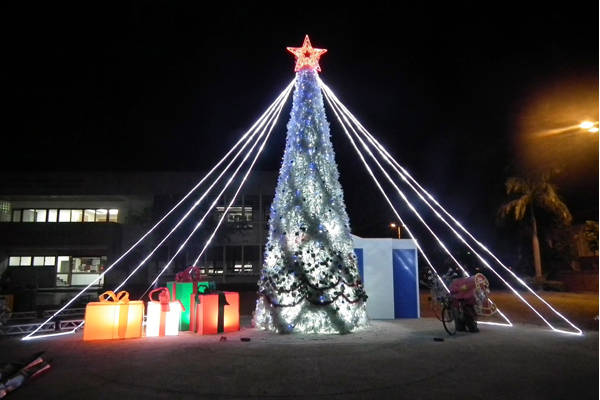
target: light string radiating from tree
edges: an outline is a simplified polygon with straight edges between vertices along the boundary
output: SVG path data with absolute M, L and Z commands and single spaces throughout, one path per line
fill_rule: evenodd
M 324 85 L 321 80 L 324 90 L 334 101 L 353 122 L 382 156 L 400 176 L 431 209 L 439 219 L 443 221 L 464 244 L 468 246 L 479 259 L 500 279 L 509 287 L 514 294 L 518 297 L 542 319 L 552 330 L 562 333 L 579 335 L 583 332 L 573 324 L 538 295 L 512 271 L 501 262 L 488 248 L 478 241 L 453 217 L 409 174 L 389 154 L 385 149 L 358 121 L 343 105 L 335 96 L 331 90 Z M 555 327 L 548 321 L 501 276 L 498 273 L 471 245 L 459 234 L 452 227 L 431 205 L 410 182 L 413 182 L 428 197 L 463 231 L 479 246 L 492 257 L 496 261 L 520 283 L 525 287 L 557 315 L 577 331 L 576 332 L 566 331 Z M 501 315 L 510 323 L 502 313 Z M 339 118 L 340 123 L 344 123 Z M 434 273 L 438 275 L 434 268 Z M 487 322 L 489 325 L 494 323 Z
M 259 137 L 264 133 L 264 127 L 278 115 L 277 110 L 284 104 L 293 84 L 293 81 L 277 99 L 275 103 L 269 108 L 267 112 L 258 124 L 254 123 L 251 135 L 247 139 L 239 151 L 209 187 L 163 239 L 139 264 L 129 275 L 114 291 L 118 291 L 149 259 L 156 251 L 177 229 L 201 203 L 234 163 L 241 155 L 243 150 L 254 140 L 253 149 L 257 142 L 254 138 L 258 133 L 262 131 Z M 245 161 L 251 152 L 251 149 L 244 158 Z
M 404 193 L 390 176 L 385 169 L 379 162 L 373 153 L 348 120 L 345 113 L 340 115 L 342 111 L 339 101 L 332 101 L 332 91 L 321 82 L 321 84 L 324 89 L 325 95 L 333 109 L 336 116 L 348 138 L 371 176 L 374 180 L 377 186 L 396 215 L 400 220 L 411 237 L 415 237 L 408 226 L 403 223 L 398 212 L 389 198 L 368 164 L 361 151 L 356 145 L 348 129 L 352 131 L 363 147 L 399 194 L 405 203 L 435 239 L 444 251 L 465 276 L 469 276 L 468 272 L 464 268 L 452 254 L 442 240 L 424 220 L 420 214 L 410 202 Z M 417 240 L 414 240 L 418 248 L 442 286 L 448 294 L 450 292 L 444 281 L 437 270 L 432 264 L 427 256 L 425 251 L 420 247 Z M 510 320 L 498 309 L 499 314 L 506 320 L 506 324 L 491 323 L 498 325 L 512 326 Z
M 224 187 L 191 232 L 168 262 L 143 294 L 142 297 L 157 283 L 160 277 L 168 268 L 178 255 L 185 247 L 188 242 L 214 208 L 220 198 L 229 187 L 237 175 L 241 168 L 250 156 L 263 136 L 265 137 L 261 145 L 257 151 L 251 164 L 238 187 L 232 201 L 227 207 L 206 243 L 200 255 L 205 251 L 221 224 L 224 218 L 231 207 L 235 198 L 241 189 L 263 149 L 272 132 L 275 125 L 279 117 L 282 108 L 285 103 L 287 96 L 291 91 L 291 86 L 289 86 L 285 96 L 283 97 L 278 106 L 276 112 L 270 120 L 270 126 L 265 126 L 262 131 L 231 176 Z M 192 265 L 196 265 L 200 257 L 199 255 Z
M 84 324 L 82 323 L 71 331 L 33 336 L 45 325 L 61 313 L 86 291 L 103 277 L 127 255 L 155 230 L 170 215 L 204 183 L 234 152 L 241 144 L 242 147 L 233 158 L 225 169 L 213 183 L 212 188 L 239 156 L 243 150 L 258 132 L 267 122 L 272 120 L 275 110 L 283 105 L 294 84 L 294 79 L 288 85 L 262 115 L 214 167 L 169 211 L 151 228 L 100 275 L 73 297 L 64 305 L 29 334 L 21 340 L 29 340 L 52 336 L 70 334 L 74 333 Z M 116 290 L 122 287 L 124 283 L 134 275 L 151 255 L 151 253 L 146 259 L 135 268 Z M 154 248 L 153 253 L 176 229 L 191 212 L 191 209 L 177 224 L 160 244 Z M 208 189 L 201 198 L 205 197 L 208 192 Z M 198 200 L 194 207 L 200 204 Z

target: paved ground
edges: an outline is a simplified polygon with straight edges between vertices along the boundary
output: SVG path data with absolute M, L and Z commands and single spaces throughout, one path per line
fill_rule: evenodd
M 250 317 L 243 317 L 241 331 L 222 335 L 205 336 L 183 333 L 176 337 L 148 338 L 117 341 L 82 342 L 82 333 L 32 341 L 13 339 L 0 341 L 0 359 L 10 359 L 43 350 L 54 359 L 52 370 L 6 397 L 14 399 L 260 399 L 506 399 L 598 399 L 599 353 L 597 331 L 587 331 L 581 336 L 559 334 L 544 327 L 518 324 L 512 328 L 486 325 L 477 334 L 463 333 L 448 337 L 439 321 L 433 318 L 373 322 L 368 330 L 347 335 L 279 335 L 250 328 Z M 251 341 L 240 341 L 245 336 Z

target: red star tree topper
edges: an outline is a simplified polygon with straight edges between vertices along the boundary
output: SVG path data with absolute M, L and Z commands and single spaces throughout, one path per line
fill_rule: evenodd
M 321 55 L 328 51 L 326 49 L 322 49 L 312 48 L 308 35 L 306 35 L 304 41 L 303 46 L 299 48 L 287 47 L 287 50 L 294 54 L 297 60 L 295 68 L 295 73 L 305 68 L 309 69 L 313 69 L 317 71 L 321 71 L 320 67 L 318 62 Z

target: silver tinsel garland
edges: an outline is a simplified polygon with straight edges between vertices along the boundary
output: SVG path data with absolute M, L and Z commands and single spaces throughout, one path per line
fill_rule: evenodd
M 297 73 L 291 117 L 287 127 L 288 131 L 285 152 L 274 199 L 270 212 L 269 233 L 264 263 L 259 282 L 259 297 L 254 315 L 254 325 L 259 328 L 282 332 L 331 333 L 347 333 L 368 326 L 365 303 L 367 297 L 360 278 L 341 187 L 321 92 L 315 70 L 305 69 Z

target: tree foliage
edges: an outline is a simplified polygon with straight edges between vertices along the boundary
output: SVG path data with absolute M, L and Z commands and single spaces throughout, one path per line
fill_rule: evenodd
M 502 219 L 512 216 L 515 221 L 523 221 L 528 216 L 531 237 L 532 241 L 533 261 L 536 277 L 542 278 L 542 270 L 538 229 L 547 230 L 547 234 L 541 235 L 547 238 L 548 247 L 552 248 L 552 236 L 555 236 L 557 226 L 571 225 L 572 217 L 566 205 L 559 196 L 556 187 L 550 181 L 550 174 L 543 174 L 535 176 L 515 177 L 508 178 L 505 184 L 506 190 L 509 200 L 499 208 L 499 214 Z M 540 211 L 549 223 L 539 226 Z M 556 253 L 557 248 L 552 251 Z
M 530 178 L 512 177 L 508 178 L 505 185 L 507 194 L 512 198 L 500 208 L 500 213 L 501 217 L 506 217 L 510 215 L 514 215 L 514 219 L 518 221 L 522 220 L 531 208 L 539 208 L 544 210 L 558 219 L 562 224 L 569 225 L 572 221 L 572 216 L 566 205 L 558 195 L 556 186 L 551 183 L 548 175 L 542 175 L 538 177 Z
M 582 230 L 582 233 L 586 241 L 590 251 L 591 251 L 595 254 L 597 254 L 599 250 L 599 229 L 598 222 L 594 221 L 586 221 L 586 222 Z

